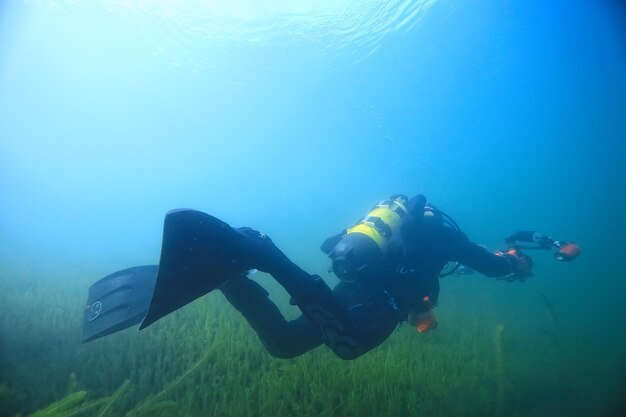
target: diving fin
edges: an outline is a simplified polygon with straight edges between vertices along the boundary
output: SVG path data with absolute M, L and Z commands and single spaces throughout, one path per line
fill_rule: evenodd
M 208 214 L 198 211 L 186 209 L 179 209 L 168 212 L 165 218 L 161 254 L 155 289 L 146 316 L 141 324 L 140 330 L 198 298 L 213 290 L 228 279 L 246 272 L 244 246 L 242 233 L 231 227 L 226 223 Z
M 82 344 L 101 337 L 124 329 L 141 322 L 145 316 L 148 309 L 156 281 L 158 266 L 153 265 L 128 268 L 109 275 L 99 280 L 89 288 L 88 298 L 83 323 L 83 333 Z

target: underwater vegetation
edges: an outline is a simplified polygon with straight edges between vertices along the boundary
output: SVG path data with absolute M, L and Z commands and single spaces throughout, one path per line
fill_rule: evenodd
M 356 361 L 343 361 L 323 347 L 300 357 L 288 360 L 271 358 L 243 318 L 225 300 L 219 292 L 212 293 L 141 332 L 132 329 L 80 346 L 83 302 L 92 279 L 78 278 L 60 285 L 52 279 L 31 284 L 1 283 L 0 303 L 3 307 L 1 327 L 0 415 L 25 417 L 88 416 L 158 417 L 163 416 L 469 416 L 572 416 L 582 409 L 576 400 L 585 389 L 582 376 L 585 370 L 553 350 L 557 347 L 541 333 L 559 331 L 554 326 L 540 329 L 530 320 L 519 320 L 519 312 L 532 306 L 526 313 L 542 318 L 556 313 L 533 293 L 519 293 L 521 288 L 452 278 L 444 283 L 443 305 L 438 310 L 440 325 L 436 331 L 419 335 L 410 325 L 402 325 L 386 343 Z M 288 304 L 288 298 L 272 285 L 271 295 L 293 318 L 299 312 Z M 512 304 L 505 310 L 498 299 L 518 292 L 519 305 Z M 271 285 L 270 280 L 260 276 L 263 285 Z M 564 387 L 563 375 L 570 375 Z

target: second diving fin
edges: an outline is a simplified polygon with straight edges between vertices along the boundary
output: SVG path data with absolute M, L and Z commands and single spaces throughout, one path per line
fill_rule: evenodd
M 87 342 L 141 323 L 140 329 L 148 326 L 163 317 L 218 287 L 222 283 L 232 277 L 246 272 L 245 256 L 251 249 L 244 249 L 242 232 L 232 228 L 226 223 L 205 213 L 193 210 L 181 209 L 168 212 L 165 218 L 160 265 L 137 266 L 113 273 L 99 280 L 90 287 L 83 323 L 83 343 Z
M 161 255 L 156 284 L 147 313 L 139 329 L 144 328 L 165 316 L 213 290 L 229 278 L 243 273 L 248 269 L 244 264 L 243 238 L 241 233 L 231 227 L 226 223 L 208 214 L 198 211 L 186 209 L 169 211 L 165 217 Z
M 83 334 L 82 343 L 88 342 L 103 336 L 122 330 L 139 323 L 143 320 L 148 309 L 156 281 L 158 266 L 153 265 L 128 268 L 111 274 L 99 280 L 89 288 L 88 298 L 83 323 Z

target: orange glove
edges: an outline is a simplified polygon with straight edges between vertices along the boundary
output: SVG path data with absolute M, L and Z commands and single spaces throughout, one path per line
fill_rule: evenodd
M 423 313 L 417 314 L 413 319 L 413 324 L 415 324 L 417 332 L 422 333 L 432 330 L 436 328 L 438 323 L 433 309 L 431 309 Z
M 418 318 L 417 330 L 420 334 L 436 328 L 438 324 L 434 312 L 431 310 L 428 312 L 420 316 L 426 316 Z

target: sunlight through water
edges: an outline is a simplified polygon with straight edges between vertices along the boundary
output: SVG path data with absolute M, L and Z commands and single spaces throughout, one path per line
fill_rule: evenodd
M 136 19 L 137 28 L 161 54 L 176 54 L 176 59 L 198 67 L 219 65 L 220 49 L 237 50 L 252 48 L 256 50 L 273 50 L 277 48 L 299 48 L 309 54 L 325 55 L 339 53 L 359 59 L 372 53 L 390 35 L 399 31 L 410 31 L 420 20 L 436 0 L 305 0 L 301 1 L 271 0 L 103 0 L 90 2 L 73 0 L 23 0 L 27 4 L 69 14 L 84 8 L 99 8 L 117 16 Z

